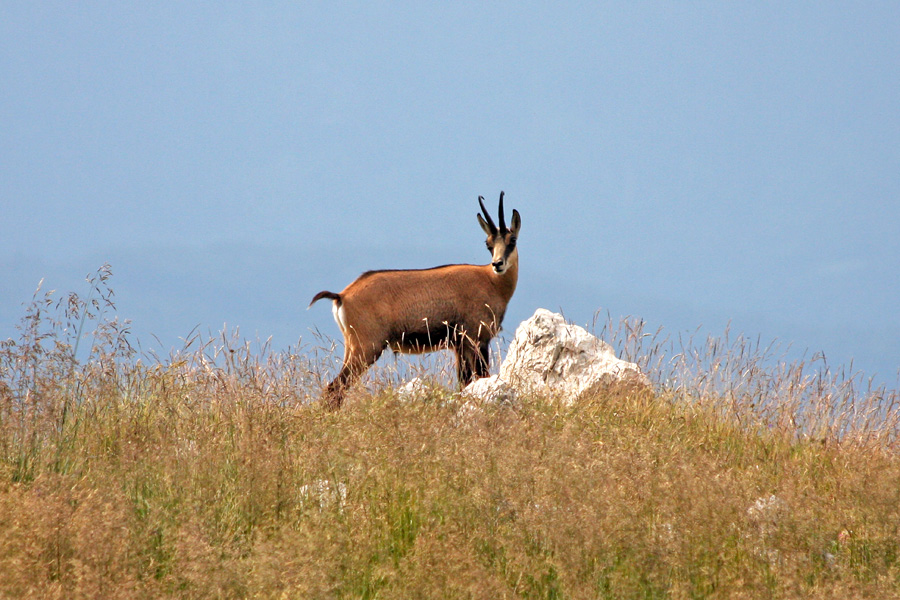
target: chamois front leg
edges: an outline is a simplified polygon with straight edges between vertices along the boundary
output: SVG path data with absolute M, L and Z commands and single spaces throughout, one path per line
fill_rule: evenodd
M 485 378 L 490 376 L 490 341 L 482 342 L 479 347 L 479 355 L 476 361 L 476 378 Z
M 363 349 L 345 340 L 345 350 L 342 368 L 336 377 L 327 385 L 322 398 L 328 410 L 335 410 L 340 408 L 346 391 L 371 365 L 375 363 L 383 351 L 383 348 L 375 348 Z
M 487 377 L 489 374 L 489 347 L 487 343 L 483 344 L 478 344 L 472 340 L 466 339 L 458 344 L 454 349 L 456 357 L 458 379 L 460 387 L 464 387 L 479 378 Z
M 473 370 L 474 362 L 471 358 L 471 351 L 467 351 L 466 346 L 462 344 L 454 348 L 456 362 L 458 382 L 459 388 L 463 388 L 470 383 L 473 378 Z

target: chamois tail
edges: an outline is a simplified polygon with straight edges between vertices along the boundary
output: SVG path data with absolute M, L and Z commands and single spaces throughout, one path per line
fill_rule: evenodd
M 308 309 L 315 303 L 320 300 L 326 298 L 336 301 L 338 306 L 341 306 L 342 300 L 340 294 L 335 293 L 328 291 L 321 291 L 313 297 L 308 307 Z

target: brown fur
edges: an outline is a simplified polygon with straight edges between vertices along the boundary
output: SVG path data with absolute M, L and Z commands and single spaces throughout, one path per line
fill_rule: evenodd
M 339 408 L 346 390 L 387 348 L 404 353 L 422 353 L 448 348 L 455 352 L 460 385 L 465 385 L 477 378 L 487 376 L 489 367 L 489 342 L 498 332 L 518 280 L 518 256 L 516 242 L 520 221 L 518 213 L 513 211 L 512 229 L 508 230 L 503 223 L 501 194 L 501 229 L 495 228 L 490 218 L 485 222 L 478 218 L 488 236 L 487 245 L 492 254 L 492 264 L 482 266 L 463 264 L 450 265 L 420 270 L 391 270 L 366 272 L 345 288 L 340 294 L 324 291 L 315 296 L 309 306 L 321 298 L 333 299 L 336 317 L 344 338 L 345 350 L 342 369 L 326 389 L 324 398 L 329 407 Z M 493 265 L 506 266 L 502 273 L 497 273 Z

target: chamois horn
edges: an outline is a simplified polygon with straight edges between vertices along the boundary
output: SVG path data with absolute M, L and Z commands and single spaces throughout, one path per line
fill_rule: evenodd
M 484 205 L 484 200 L 483 196 L 479 196 L 479 203 L 483 214 L 490 229 L 493 235 L 497 233 L 497 228 Z
M 505 221 L 503 205 L 504 192 L 502 191 L 500 192 L 499 207 L 499 230 L 501 234 L 505 234 L 509 231 L 506 226 Z

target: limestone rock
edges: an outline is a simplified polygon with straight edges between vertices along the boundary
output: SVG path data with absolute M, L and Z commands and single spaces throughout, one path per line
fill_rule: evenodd
M 338 510 L 342 510 L 347 500 L 347 485 L 341 482 L 335 483 L 329 480 L 321 479 L 309 484 L 302 485 L 298 491 L 299 499 L 302 505 L 323 508 L 330 506 L 337 506 Z
M 548 394 L 570 403 L 586 392 L 606 386 L 625 385 L 637 387 L 648 387 L 651 383 L 635 364 L 617 358 L 611 346 L 577 325 L 568 324 L 561 315 L 539 308 L 530 319 L 520 324 L 500 369 L 499 379 L 507 382 L 520 393 L 534 392 Z
M 463 395 L 478 398 L 484 401 L 492 401 L 502 403 L 511 403 L 515 401 L 516 397 L 516 390 L 506 381 L 502 379 L 497 375 L 475 380 L 463 389 Z
M 408 399 L 424 396 L 428 392 L 429 388 L 420 377 L 414 377 L 396 390 L 397 395 L 403 398 Z
M 501 362 L 499 374 L 476 380 L 463 389 L 461 397 L 513 405 L 522 394 L 536 394 L 558 398 L 570 403 L 587 392 L 612 386 L 626 386 L 636 388 L 650 387 L 650 382 L 636 364 L 618 359 L 610 345 L 587 332 L 584 328 L 567 323 L 562 316 L 545 309 L 538 309 L 531 318 L 520 324 L 509 347 L 506 358 Z M 400 397 L 411 398 L 423 395 L 429 389 L 421 379 L 414 378 L 396 390 Z

